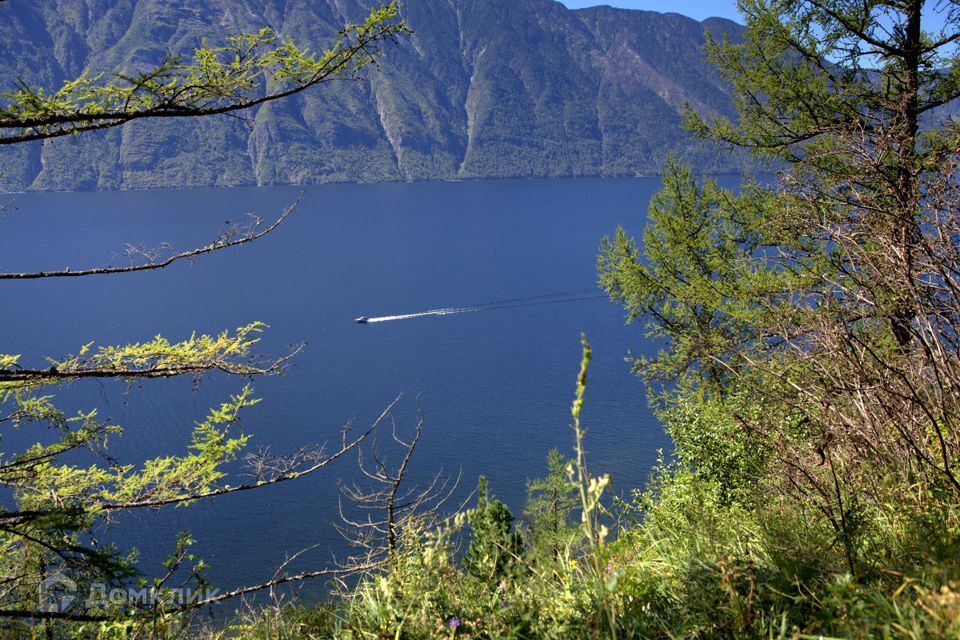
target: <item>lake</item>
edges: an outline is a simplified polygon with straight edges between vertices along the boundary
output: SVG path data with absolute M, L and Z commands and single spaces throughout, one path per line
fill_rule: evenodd
M 638 326 L 626 326 L 624 310 L 595 294 L 597 244 L 619 224 L 638 236 L 657 179 L 585 179 L 327 186 L 307 187 L 298 210 L 286 224 L 260 241 L 155 272 L 91 278 L 4 283 L 0 353 L 23 353 L 23 365 L 45 366 L 43 356 L 63 357 L 91 341 L 102 344 L 144 340 L 160 333 L 173 340 L 237 327 L 258 319 L 270 325 L 257 352 L 282 356 L 293 342 L 308 344 L 284 375 L 253 381 L 262 403 L 246 412 L 242 427 L 254 436 L 251 447 L 283 452 L 327 440 L 335 445 L 345 421 L 365 427 L 399 393 L 407 394 L 395 413 L 400 431 L 412 429 L 420 406 L 426 427 L 409 479 L 421 483 L 440 470 L 463 476 L 456 497 L 469 495 L 481 474 L 488 476 L 492 493 L 520 515 L 528 479 L 543 475 L 549 449 L 572 453 L 569 412 L 580 355 L 580 334 L 584 331 L 595 349 L 584 417 L 591 470 L 610 473 L 618 493 L 642 486 L 667 438 L 647 407 L 644 386 L 630 371 L 625 356 L 651 350 Z M 210 242 L 228 222 L 254 211 L 269 219 L 297 198 L 300 188 L 281 187 L 7 195 L 13 206 L 0 221 L 0 269 L 9 272 L 107 264 L 129 242 L 152 246 L 169 241 L 179 250 Z M 319 566 L 346 549 L 332 525 L 337 519 L 338 481 L 358 477 L 353 456 L 300 481 L 197 505 L 123 517 L 101 536 L 139 547 L 142 567 L 157 573 L 179 530 L 191 530 L 216 586 L 229 587 L 262 579 L 288 554 L 316 544 L 301 566 Z M 64 407 L 92 408 L 126 428 L 123 437 L 111 440 L 111 455 L 128 462 L 186 449 L 194 420 L 243 386 L 244 381 L 211 374 L 198 385 L 190 380 L 153 381 L 131 386 L 111 381 L 85 381 L 57 392 Z M 387 316 L 505 301 L 527 302 L 464 313 L 364 324 L 353 322 L 357 316 Z M 5 435 L 5 449 L 38 437 L 28 431 Z

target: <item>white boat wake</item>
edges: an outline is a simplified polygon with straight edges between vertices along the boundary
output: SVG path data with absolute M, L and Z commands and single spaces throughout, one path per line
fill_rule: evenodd
M 583 290 L 513 299 L 466 307 L 441 308 L 412 313 L 373 317 L 361 317 L 356 320 L 360 323 L 378 323 L 435 316 L 441 316 L 500 309 L 549 304 L 564 303 L 603 298 L 607 295 L 597 292 L 594 288 Z M 590 291 L 593 295 L 583 295 Z
M 420 317 L 448 315 L 480 310 L 479 306 L 472 308 L 451 308 L 437 309 L 408 314 L 374 317 L 369 318 L 365 321 L 369 323 L 384 322 L 411 319 Z

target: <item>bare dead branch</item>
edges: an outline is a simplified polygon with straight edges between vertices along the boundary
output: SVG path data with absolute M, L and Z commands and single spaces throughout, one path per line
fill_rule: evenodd
M 262 218 L 254 217 L 253 224 L 244 229 L 231 228 L 207 245 L 171 255 L 161 259 L 160 252 L 166 245 L 150 250 L 127 244 L 127 256 L 138 256 L 145 259 L 144 263 L 118 267 L 109 266 L 77 270 L 72 270 L 68 267 L 57 271 L 23 272 L 0 272 L 0 280 L 26 280 L 52 278 L 79 277 L 130 273 L 163 269 L 177 262 L 194 258 L 217 251 L 243 245 L 257 240 L 271 233 L 286 221 L 298 206 L 303 196 L 302 191 L 294 203 L 285 208 L 273 223 L 264 228 Z

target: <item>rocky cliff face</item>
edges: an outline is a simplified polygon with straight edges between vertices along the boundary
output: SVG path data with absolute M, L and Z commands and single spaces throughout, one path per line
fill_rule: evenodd
M 234 117 L 140 123 L 82 137 L 0 149 L 0 189 L 77 189 L 510 177 L 654 174 L 667 154 L 677 155 L 704 171 L 732 170 L 736 161 L 690 139 L 679 127 L 684 103 L 703 113 L 733 113 L 727 88 L 700 52 L 706 30 L 737 35 L 740 27 L 726 20 L 695 21 L 679 15 L 603 8 L 572 11 L 552 0 L 407 0 L 404 11 L 414 35 L 388 48 L 382 65 L 357 82 L 343 81 Z M 203 39 L 213 43 L 235 33 L 270 26 L 299 43 L 321 48 L 341 26 L 364 16 L 371 0 L 20 0 L 0 4 L 0 64 L 7 89 L 19 78 L 48 87 L 86 71 L 103 73 L 160 60 L 168 52 L 188 52 Z

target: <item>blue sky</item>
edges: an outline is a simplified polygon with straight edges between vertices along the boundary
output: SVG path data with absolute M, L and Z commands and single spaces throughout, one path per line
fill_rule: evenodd
M 650 10 L 662 12 L 676 12 L 700 20 L 716 16 L 728 18 L 739 22 L 739 16 L 736 6 L 736 0 L 559 0 L 571 8 L 581 8 L 606 4 L 613 6 L 634 9 Z M 945 9 L 937 8 L 939 3 L 930 2 L 926 12 L 925 23 L 925 30 L 939 29 L 943 24 L 942 14 Z
M 718 16 L 736 20 L 738 16 L 735 0 L 560 0 L 570 8 L 580 8 L 606 4 L 617 7 L 679 13 L 689 16 L 698 20 L 702 20 L 708 17 Z

